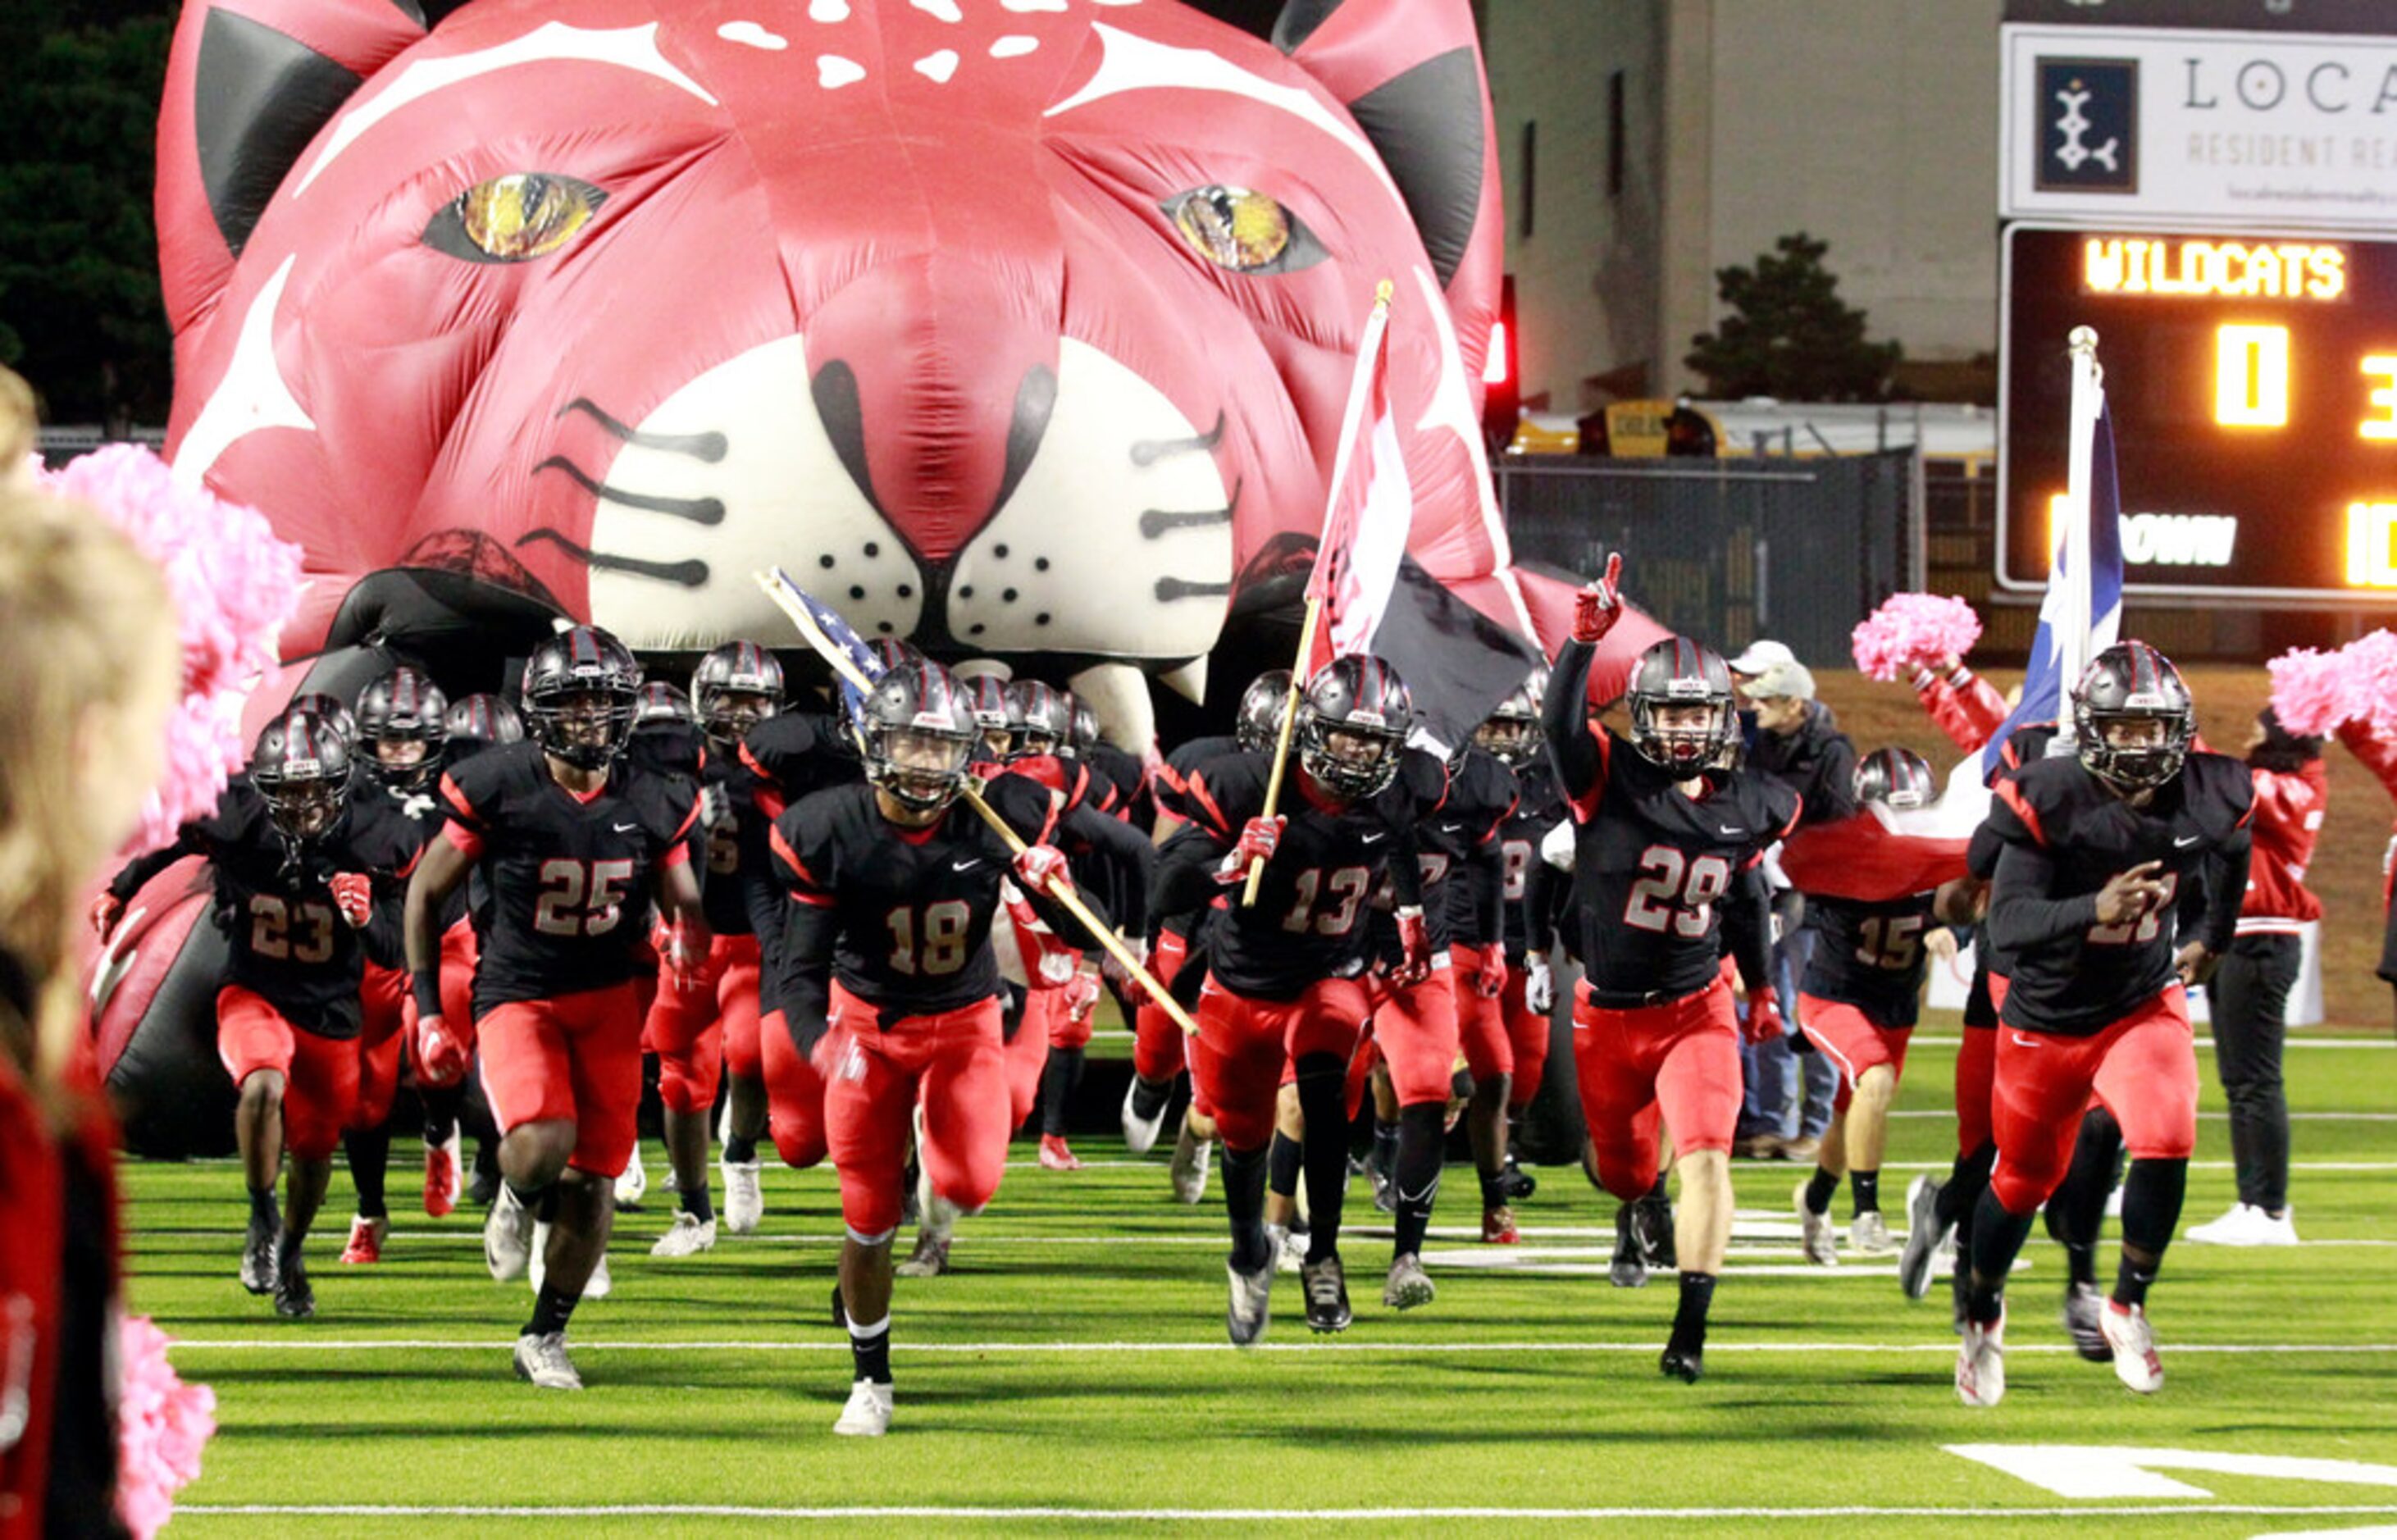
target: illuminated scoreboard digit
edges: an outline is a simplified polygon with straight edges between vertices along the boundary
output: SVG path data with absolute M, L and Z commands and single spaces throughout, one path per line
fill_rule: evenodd
M 2397 243 L 2294 235 L 2192 234 L 2015 224 L 2003 235 L 1999 578 L 2004 587 L 2034 591 L 2044 584 L 2056 506 L 2068 484 L 2069 332 L 2082 324 L 2096 328 L 2118 449 L 2127 582 L 2133 594 L 2301 603 L 2397 602 Z

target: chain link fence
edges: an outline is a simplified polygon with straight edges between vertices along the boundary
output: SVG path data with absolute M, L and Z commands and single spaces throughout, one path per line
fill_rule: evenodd
M 1853 626 L 1891 593 L 1922 588 L 1924 579 L 1922 463 L 1916 450 L 1908 449 L 1823 459 L 1627 462 L 1572 456 L 1504 460 L 1496 465 L 1498 493 L 1516 556 L 1587 576 L 1602 569 L 1608 552 L 1624 552 L 1627 592 L 1662 623 L 1733 654 L 1764 636 L 1785 642 L 1811 667 L 1847 663 Z

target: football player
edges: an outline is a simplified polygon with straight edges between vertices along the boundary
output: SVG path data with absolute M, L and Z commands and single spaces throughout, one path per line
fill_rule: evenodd
M 484 1088 L 502 1132 L 502 1185 L 485 1225 L 486 1262 L 495 1279 L 516 1279 L 530 1266 L 536 1221 L 552 1213 L 533 1311 L 516 1342 L 514 1371 L 541 1389 L 582 1387 L 564 1338 L 574 1308 L 604 1256 L 613 1213 L 613 1184 L 632 1157 L 641 1082 L 642 982 L 657 966 L 639 917 L 649 897 L 663 915 L 666 956 L 678 972 L 695 969 L 709 942 L 688 841 L 701 800 L 689 780 L 646 772 L 623 757 L 640 698 L 638 665 L 612 634 L 581 625 L 543 640 L 527 660 L 523 695 L 532 741 L 488 750 L 454 767 L 440 783 L 449 822 L 419 863 L 408 892 L 405 923 L 422 1060 L 443 1075 L 464 1065 L 462 1041 L 446 1026 L 439 971 L 443 901 L 476 869 L 487 880 L 489 904 L 473 991 Z
M 1889 1115 L 1916 1018 L 1929 956 L 1922 942 L 1931 926 L 1969 918 L 1972 904 L 1967 883 L 1958 882 L 1940 890 L 1878 903 L 1810 895 L 1805 921 L 1817 933 L 1798 995 L 1801 1024 L 1809 1040 L 1835 1065 L 1842 1078 L 1815 1169 L 1794 1195 L 1806 1260 L 1825 1266 L 1838 1263 L 1828 1205 L 1844 1173 L 1853 1197 L 1850 1245 L 1859 1254 L 1879 1255 L 1893 1249 L 1879 1203 L 1878 1183 Z M 1935 801 L 1939 792 L 1930 764 L 1909 750 L 1892 746 L 1865 757 L 1853 771 L 1854 793 L 1859 804 L 1917 810 Z
M 2072 692 L 2074 754 L 2041 758 L 2000 781 L 1988 822 L 2000 841 L 1987 929 L 2010 963 L 1995 1062 L 1993 1117 L 1998 1159 L 1975 1212 L 1967 1315 L 1956 1367 L 1956 1390 L 1967 1406 L 1994 1406 L 2004 1395 L 2003 1284 L 2039 1209 L 2065 1177 L 2081 1116 L 2094 1091 L 2118 1120 L 2132 1160 L 2124 1194 L 2121 1266 L 2099 1319 L 2118 1379 L 2141 1394 L 2161 1389 L 2163 1374 L 2144 1303 L 2179 1215 L 2196 1127 L 2197 1071 L 2184 989 L 2204 980 L 2230 943 L 2246 882 L 2254 789 L 2244 765 L 2192 747 L 2192 701 L 2177 671 L 2155 649 L 2136 641 L 2110 646 L 2092 661 Z M 2200 883 L 2203 904 L 2177 905 L 2183 886 Z
M 328 1188 L 333 1151 L 354 1114 L 358 1089 L 362 937 L 374 907 L 370 853 L 361 838 L 371 820 L 352 808 L 350 743 L 312 711 L 294 710 L 268 724 L 256 742 L 247 774 L 232 783 L 212 815 L 184 826 L 176 841 L 130 864 L 112 882 L 100 917 L 103 935 L 147 880 L 186 854 L 206 856 L 215 883 L 213 917 L 229 944 L 229 966 L 217 999 L 219 1054 L 240 1094 L 234 1121 L 251 1211 L 239 1277 L 251 1293 L 272 1293 L 278 1316 L 309 1319 L 315 1306 L 301 1250 Z M 275 1186 L 288 1156 L 285 1209 L 277 1214 Z
M 644 1035 L 660 1058 L 660 1095 L 679 1212 L 651 1251 L 660 1257 L 684 1257 L 712 1248 L 717 1230 L 707 1170 L 709 1122 L 724 1073 L 752 1089 L 741 1097 L 752 1113 L 762 1106 L 759 1036 L 759 954 L 743 866 L 767 859 L 763 823 L 754 815 L 753 777 L 739 754 L 750 732 L 782 708 L 784 696 L 783 667 L 771 653 L 754 643 L 734 640 L 709 651 L 693 671 L 690 692 L 704 742 L 701 769 L 702 817 L 694 829 L 711 948 L 703 964 L 686 977 L 663 976 Z M 724 1160 L 726 1226 L 737 1235 L 753 1232 L 762 1217 L 762 1190 L 754 1152 L 743 1161 Z
M 1236 754 L 1206 762 L 1188 775 L 1189 828 L 1169 845 L 1158 877 L 1157 912 L 1187 915 L 1225 893 L 1230 903 L 1209 930 L 1208 966 L 1191 1062 L 1194 1082 L 1215 1117 L 1224 1146 L 1224 1186 L 1232 1239 L 1226 1330 L 1236 1346 L 1255 1344 L 1266 1330 L 1277 1253 L 1265 1232 L 1264 1205 L 1279 1087 L 1290 1065 L 1306 1125 L 1319 1132 L 1303 1149 L 1311 1230 L 1303 1275 L 1308 1326 L 1319 1332 L 1344 1331 L 1352 1319 L 1337 1243 L 1347 1170 L 1346 1130 L 1347 1067 L 1368 1009 L 1363 975 L 1371 959 L 1366 904 L 1386 871 L 1394 884 L 1399 959 L 1391 980 L 1403 988 L 1428 975 L 1432 956 L 1416 858 L 1413 796 L 1396 783 L 1413 708 L 1403 682 L 1382 660 L 1354 655 L 1335 659 L 1309 679 L 1294 725 L 1298 754 L 1280 812 L 1264 813 L 1270 768 L 1264 755 Z M 1264 866 L 1255 904 L 1239 902 L 1252 864 Z
M 1563 886 L 1556 880 L 1556 869 L 1540 858 L 1540 843 L 1568 817 L 1547 758 L 1540 717 L 1549 671 L 1542 665 L 1503 701 L 1476 732 L 1476 743 L 1509 768 L 1516 779 L 1517 805 L 1501 830 L 1506 979 L 1499 1005 L 1510 1059 L 1504 1112 L 1510 1132 L 1539 1091 L 1549 1050 L 1555 989 L 1549 958 Z M 1516 1164 L 1509 1136 L 1501 1187 L 1484 1194 L 1485 1211 L 1494 1197 L 1502 1205 L 1532 1196 L 1537 1182 Z
M 835 1300 L 852 1344 L 854 1379 L 836 1433 L 877 1437 L 888 1430 L 893 1405 L 889 1353 L 892 1239 L 901 1219 L 904 1168 L 915 1109 L 922 1104 L 919 1154 L 929 1185 L 943 1200 L 968 1213 L 988 1202 L 1003 1172 L 1009 1129 L 998 975 L 988 940 L 1004 877 L 1012 872 L 1051 927 L 1079 941 L 1077 925 L 1041 895 L 1067 861 L 1051 842 L 1058 803 L 1051 790 L 1019 775 L 995 777 L 979 793 L 1025 844 L 1016 854 L 966 801 L 977 730 L 965 692 L 940 664 L 918 660 L 890 668 L 866 698 L 862 729 L 867 783 L 816 792 L 784 812 L 770 836 L 790 905 L 778 962 L 778 1012 L 762 1030 L 783 1033 L 824 1078 L 824 1133 L 837 1172 L 846 1232 Z
M 1620 616 L 1617 555 L 1603 578 L 1576 596 L 1572 639 L 1560 649 L 1543 708 L 1547 746 L 1575 826 L 1573 909 L 1585 972 L 1573 1009 L 1576 1069 L 1596 1172 L 1618 1201 L 1618 1244 L 1628 1232 L 1630 1204 L 1651 1194 L 1658 1173 L 1658 1114 L 1676 1148 L 1682 1190 L 1675 1239 L 1681 1293 L 1661 1371 L 1690 1384 L 1701 1376 L 1707 1316 L 1734 1217 L 1728 1158 L 1742 1092 L 1738 1033 L 1761 1041 L 1782 1032 L 1769 957 L 1769 904 L 1758 868 L 1763 850 L 1793 828 L 1800 810 L 1796 793 L 1752 771 L 1721 770 L 1738 728 L 1729 672 L 1720 655 L 1683 637 L 1653 644 L 1635 663 L 1627 691 L 1633 732 L 1627 742 L 1585 716 L 1594 648 Z M 1748 995 L 1746 1023 L 1740 1024 L 1721 965 L 1726 940 Z

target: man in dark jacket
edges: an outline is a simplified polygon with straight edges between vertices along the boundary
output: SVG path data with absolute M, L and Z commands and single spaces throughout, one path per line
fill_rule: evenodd
M 1805 665 L 1792 659 L 1772 661 L 1753 677 L 1741 680 L 1738 692 L 1754 711 L 1758 729 L 1750 760 L 1754 768 L 1783 782 L 1801 798 L 1801 824 L 1831 822 L 1855 814 L 1858 806 L 1854 787 L 1856 751 L 1829 709 L 1814 699 L 1814 680 Z M 1837 1084 L 1837 1069 L 1820 1053 L 1796 1051 L 1793 1038 L 1751 1048 L 1748 1081 L 1751 1152 L 1774 1158 L 1812 1159 L 1829 1119 Z M 1784 1022 L 1798 1024 L 1797 987 L 1814 946 L 1814 933 L 1803 925 L 1804 899 L 1781 881 L 1774 866 L 1775 972 Z

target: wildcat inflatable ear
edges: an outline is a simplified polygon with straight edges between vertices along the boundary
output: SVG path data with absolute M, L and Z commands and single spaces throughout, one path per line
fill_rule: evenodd
M 1476 396 L 1499 300 L 1503 262 L 1503 205 L 1492 109 L 1469 0 L 1288 0 L 1274 29 L 1272 41 L 1342 101 L 1378 151 L 1405 201 L 1447 297 Z
M 211 306 L 229 282 L 235 259 L 301 153 L 368 76 L 426 33 L 420 5 L 408 0 L 191 0 L 179 20 L 168 65 L 160 121 L 155 212 L 160 239 L 162 277 L 170 323 L 179 334 Z

